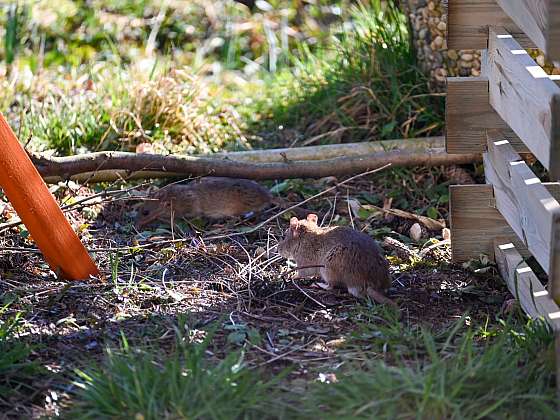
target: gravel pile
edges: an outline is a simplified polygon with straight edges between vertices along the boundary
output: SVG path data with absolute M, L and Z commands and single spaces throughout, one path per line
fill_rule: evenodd
M 447 20 L 447 0 L 403 0 L 402 2 L 411 24 L 414 45 L 420 66 L 430 77 L 432 90 L 440 92 L 445 90 L 445 81 L 447 76 L 479 76 L 481 67 L 480 56 L 480 51 L 474 50 L 458 50 L 448 49 L 446 40 Z M 545 55 L 540 51 L 536 49 L 528 51 L 531 56 L 547 73 L 556 75 L 560 74 L 560 70 L 545 59 Z
M 480 51 L 472 50 L 457 50 L 447 49 L 446 33 L 447 27 L 446 0 L 404 0 L 403 4 L 409 17 L 413 34 L 413 42 L 416 50 L 419 63 L 424 71 L 430 75 L 433 91 L 445 91 L 445 81 L 447 76 L 479 76 L 481 67 L 480 58 Z

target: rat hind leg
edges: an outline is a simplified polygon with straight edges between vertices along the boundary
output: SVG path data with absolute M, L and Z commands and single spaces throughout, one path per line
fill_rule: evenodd
M 320 283 L 316 283 L 316 287 L 317 286 L 325 290 L 332 290 L 334 288 L 331 284 L 324 282 L 318 282 Z
M 359 299 L 364 297 L 362 289 L 359 287 L 348 287 L 348 292 L 353 296 Z
M 386 296 L 381 292 L 373 288 L 369 287 L 368 287 L 366 292 L 369 297 L 376 302 L 382 304 L 386 304 L 391 306 L 399 310 L 399 306 L 392 300 Z
M 340 273 L 330 268 L 322 267 L 320 270 L 320 275 L 323 282 L 327 284 L 329 289 L 341 287 L 346 288 L 346 285 Z

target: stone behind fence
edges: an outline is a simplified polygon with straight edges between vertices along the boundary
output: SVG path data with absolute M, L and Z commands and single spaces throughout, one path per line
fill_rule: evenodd
M 446 35 L 447 25 L 447 0 L 399 0 L 408 15 L 413 37 L 413 44 L 416 51 L 418 62 L 422 70 L 430 76 L 430 83 L 432 91 L 441 92 L 446 90 L 446 77 L 466 76 L 479 76 L 481 67 L 480 56 L 480 51 L 474 50 L 459 50 L 447 49 Z M 532 58 L 550 74 L 560 75 L 560 69 L 545 60 L 544 54 L 537 49 L 528 51 Z
M 431 86 L 434 91 L 445 91 L 446 76 L 479 76 L 481 67 L 480 58 L 480 51 L 472 50 L 458 50 L 447 49 L 446 33 L 447 25 L 446 0 L 401 0 L 409 19 L 413 37 L 413 44 L 416 51 L 419 65 L 430 76 Z

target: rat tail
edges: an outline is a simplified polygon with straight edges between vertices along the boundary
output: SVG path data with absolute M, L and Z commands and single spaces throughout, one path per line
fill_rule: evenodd
M 392 300 L 386 296 L 381 292 L 371 287 L 368 287 L 366 291 L 367 295 L 373 300 L 381 304 L 386 304 L 391 306 L 399 310 L 399 306 Z

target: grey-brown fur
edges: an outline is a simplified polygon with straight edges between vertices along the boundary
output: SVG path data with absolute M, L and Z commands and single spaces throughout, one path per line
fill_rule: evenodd
M 254 181 L 243 179 L 238 179 L 222 177 L 207 177 L 184 184 L 177 184 L 166 186 L 159 190 L 151 197 L 144 202 L 139 210 L 139 217 L 138 226 L 141 227 L 157 220 L 170 221 L 172 210 L 176 218 L 188 218 L 201 217 L 215 220 L 230 217 L 235 217 L 251 212 L 258 212 L 271 205 L 272 197 L 270 191 Z
M 298 268 L 298 275 L 302 277 L 309 277 L 320 276 L 325 283 L 324 288 L 342 287 L 347 288 L 349 293 L 357 297 L 369 296 L 378 302 L 395 304 L 383 295 L 391 284 L 391 276 L 389 270 L 389 264 L 377 242 L 368 235 L 347 227 L 334 227 L 322 228 L 317 225 L 317 215 L 310 214 L 305 221 L 292 218 L 284 239 L 278 245 L 278 252 L 283 257 L 295 260 Z M 304 268 L 311 266 L 322 266 L 318 268 Z

